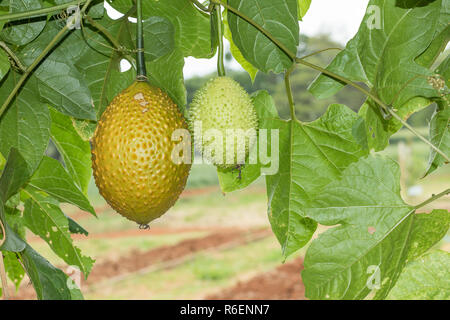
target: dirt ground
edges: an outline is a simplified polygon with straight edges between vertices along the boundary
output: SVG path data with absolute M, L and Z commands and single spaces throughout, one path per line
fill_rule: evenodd
M 93 285 L 98 285 L 105 281 L 110 282 L 120 280 L 128 275 L 154 268 L 165 269 L 171 268 L 187 260 L 195 254 L 203 251 L 224 249 L 245 244 L 249 242 L 264 238 L 271 235 L 270 229 L 265 228 L 263 229 L 245 230 L 233 229 L 215 230 L 209 235 L 204 237 L 184 240 L 174 245 L 163 246 L 143 252 L 138 250 L 131 251 L 128 255 L 115 260 L 108 260 L 95 264 L 89 276 L 87 281 L 83 281 L 83 287 L 88 288 Z M 37 299 L 31 284 L 25 282 L 14 297 L 19 300 Z
M 216 294 L 207 296 L 206 299 L 217 300 L 302 300 L 306 300 L 305 295 L 304 286 L 301 280 L 300 273 L 303 268 L 303 261 L 300 257 L 279 267 L 274 270 L 260 274 L 248 280 L 239 282 L 234 286 Z

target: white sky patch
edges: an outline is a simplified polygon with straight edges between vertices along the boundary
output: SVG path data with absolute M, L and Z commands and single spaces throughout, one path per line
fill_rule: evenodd
M 365 12 L 369 0 L 313 0 L 310 8 L 300 25 L 300 32 L 310 37 L 328 33 L 334 41 L 340 42 L 342 46 L 356 34 Z M 184 74 L 186 78 L 208 74 L 215 71 L 217 67 L 217 56 L 211 59 L 196 59 L 191 57 L 185 58 Z M 117 19 L 123 16 L 123 14 L 112 8 L 106 0 L 105 7 L 109 17 L 113 19 Z M 226 63 L 225 68 L 230 69 L 241 70 L 239 64 L 234 60 Z M 225 47 L 229 48 L 229 42 L 224 38 Z M 128 18 L 132 22 L 136 22 L 136 18 Z

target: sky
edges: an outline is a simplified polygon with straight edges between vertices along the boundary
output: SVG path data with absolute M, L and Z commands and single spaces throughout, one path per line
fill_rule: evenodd
M 314 36 L 326 33 L 330 34 L 332 39 L 343 45 L 354 36 L 364 15 L 369 0 L 312 0 L 311 6 L 308 12 L 304 18 L 300 23 L 300 32 L 308 36 Z M 208 74 L 216 70 L 216 57 L 209 59 L 197 59 L 190 57 L 185 59 L 184 75 L 188 78 L 198 75 L 203 75 Z M 105 2 L 109 17 L 115 19 L 122 16 L 113 9 Z M 236 69 L 240 69 L 239 63 L 232 61 L 226 64 L 226 68 Z M 225 46 L 229 47 L 228 43 L 225 39 Z

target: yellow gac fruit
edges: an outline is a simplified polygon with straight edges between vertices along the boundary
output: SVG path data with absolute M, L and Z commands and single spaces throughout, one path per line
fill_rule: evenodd
M 190 171 L 191 163 L 177 163 L 172 160 L 172 153 L 174 149 L 180 142 L 172 141 L 172 134 L 175 130 L 188 128 L 185 120 L 177 106 L 166 93 L 146 82 L 136 81 L 128 88 L 115 97 L 102 115 L 92 140 L 92 154 L 93 172 L 96 184 L 101 194 L 112 208 L 128 219 L 134 221 L 143 226 L 162 215 L 173 206 L 184 188 Z M 182 141 L 189 144 L 186 149 L 191 152 L 190 141 Z

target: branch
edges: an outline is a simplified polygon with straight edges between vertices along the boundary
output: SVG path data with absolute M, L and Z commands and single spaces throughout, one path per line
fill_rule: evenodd
M 292 121 L 296 120 L 295 109 L 295 104 L 293 96 L 292 91 L 290 80 L 290 75 L 295 68 L 296 65 L 294 63 L 293 65 L 285 74 L 285 83 L 286 91 L 288 98 L 290 110 L 291 119 Z
M 2 41 L 0 41 L 0 48 L 4 49 L 5 51 L 14 62 L 19 69 L 23 72 L 27 69 L 26 68 L 12 50 L 8 47 L 6 43 Z
M 40 63 L 47 55 L 59 42 L 65 35 L 68 30 L 69 30 L 69 26 L 66 24 L 63 29 L 61 29 L 58 33 L 53 39 L 41 53 L 25 71 L 21 78 L 20 78 L 18 82 L 3 104 L 0 109 L 0 119 L 4 113 L 16 94 L 17 94 L 23 84 L 27 79 L 31 73 Z M 83 15 L 92 0 L 87 0 L 84 5 L 80 12 Z
M 434 195 L 428 199 L 421 203 L 415 206 L 415 208 L 416 210 L 423 207 L 432 202 L 433 202 L 438 199 L 446 195 L 450 194 L 450 189 L 446 189 L 446 190 L 438 194 Z
M 46 8 L 38 9 L 24 12 L 20 12 L 11 14 L 0 15 L 0 21 L 6 21 L 4 20 L 11 21 L 18 20 L 26 18 L 39 16 L 60 11 L 64 9 L 66 9 L 71 6 L 75 6 L 80 5 L 87 2 L 92 2 L 89 0 L 75 0 L 77 1 L 72 1 L 67 3 Z

